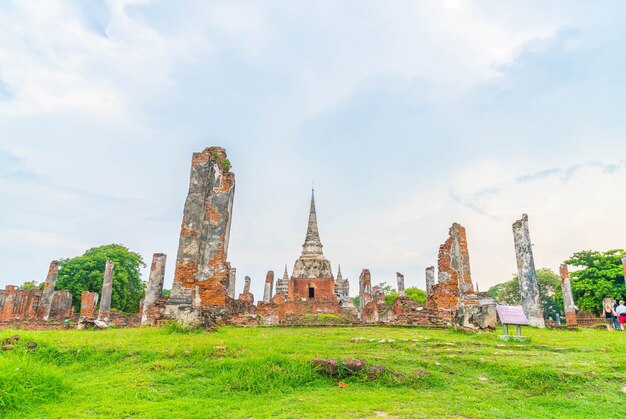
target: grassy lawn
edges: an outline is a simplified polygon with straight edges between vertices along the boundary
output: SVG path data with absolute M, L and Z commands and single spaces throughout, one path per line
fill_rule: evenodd
M 0 353 L 0 416 L 9 417 L 239 417 L 452 417 L 547 418 L 552 417 L 583 418 L 621 415 L 626 405 L 626 395 L 619 390 L 626 385 L 626 334 L 594 330 L 568 331 L 523 329 L 533 340 L 527 344 L 505 343 L 497 339 L 497 333 L 472 335 L 454 331 L 387 327 L 329 328 L 243 328 L 225 327 L 214 333 L 179 333 L 167 328 L 122 329 L 101 331 L 0 331 L 1 339 L 17 333 L 22 337 L 15 350 Z M 415 379 L 395 379 L 390 373 L 375 382 L 361 376 L 342 379 L 349 387 L 340 389 L 337 380 L 320 375 L 311 365 L 313 357 L 336 358 L 363 358 L 370 364 L 381 365 Z M 25 344 L 32 340 L 39 345 L 30 351 Z M 380 339 L 392 339 L 396 342 L 379 343 Z M 410 374 L 423 369 L 429 374 Z

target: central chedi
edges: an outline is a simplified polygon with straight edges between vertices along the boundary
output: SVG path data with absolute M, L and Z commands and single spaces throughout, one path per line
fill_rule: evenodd
M 353 321 L 354 306 L 348 296 L 349 292 L 349 282 L 340 275 L 335 279 L 332 272 L 331 263 L 323 254 L 323 247 L 319 234 L 314 192 L 312 191 L 307 231 L 301 254 L 295 262 L 291 278 L 289 278 L 286 268 L 282 279 L 277 282 L 277 292 L 270 301 L 260 302 L 257 308 L 257 313 L 265 324 L 300 324 L 304 319 L 311 320 L 310 315 L 323 314 L 334 314 L 348 321 Z
M 295 263 L 288 289 L 288 301 L 300 301 L 312 299 L 332 299 L 336 301 L 337 297 L 335 293 L 335 283 L 330 261 L 324 257 L 322 244 L 319 235 L 314 194 L 312 190 L 309 218 L 306 236 L 301 255 Z

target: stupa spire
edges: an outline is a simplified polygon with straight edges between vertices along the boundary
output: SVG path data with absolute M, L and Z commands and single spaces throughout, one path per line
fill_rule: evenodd
M 303 245 L 303 249 L 302 256 L 308 255 L 315 256 L 323 255 L 322 248 L 323 246 L 320 239 L 319 234 L 316 213 L 314 193 L 314 188 L 312 190 L 309 219 L 308 224 L 307 232 L 305 241 Z

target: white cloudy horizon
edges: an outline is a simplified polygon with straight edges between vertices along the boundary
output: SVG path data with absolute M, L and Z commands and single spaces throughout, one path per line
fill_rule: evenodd
M 237 178 L 229 257 L 238 274 L 237 293 L 248 274 L 258 299 L 268 269 L 281 276 L 286 263 L 291 271 L 305 237 L 311 184 L 315 183 L 319 229 L 326 257 L 351 280 L 351 294 L 357 293 L 360 269 L 370 268 L 373 281 L 395 284 L 395 271 L 404 273 L 407 286 L 424 287 L 424 268 L 436 264 L 438 246 L 446 240 L 449 226 L 457 221 L 467 229 L 473 280 L 483 289 L 509 279 L 516 270 L 511 224 L 525 212 L 529 215 L 536 265 L 554 270 L 576 250 L 625 248 L 626 226 L 621 222 L 626 204 L 626 119 L 626 30 L 622 25 L 626 7 L 616 0 L 601 7 L 583 2 L 405 1 L 390 3 L 367 1 L 288 3 L 273 1 L 185 1 L 113 0 L 109 1 L 0 2 L 0 286 L 44 280 L 50 260 L 77 256 L 94 246 L 118 242 L 141 254 L 148 264 L 156 251 L 168 254 L 167 287 L 171 284 L 192 153 L 213 145 L 225 147 Z

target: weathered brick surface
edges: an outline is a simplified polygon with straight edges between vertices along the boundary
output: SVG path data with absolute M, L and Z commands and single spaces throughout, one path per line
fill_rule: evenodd
M 407 297 L 398 297 L 394 302 L 391 307 L 388 307 L 383 298 L 377 298 L 367 303 L 363 310 L 361 320 L 363 323 L 372 324 L 387 324 L 400 325 L 423 326 L 450 326 L 450 320 L 442 316 L 440 312 L 436 310 L 428 310 L 418 303 Z
M 442 311 L 448 318 L 452 319 L 458 306 L 467 302 L 472 303 L 476 300 L 472 283 L 465 227 L 455 222 L 449 230 L 449 238 L 439 247 L 438 264 L 438 284 L 431 285 L 427 299 L 427 305 L 429 309 Z
M 100 295 L 96 292 L 83 291 L 81 295 L 81 303 L 80 316 L 89 319 L 95 319 L 96 315 L 96 312 L 99 296 Z
M 37 311 L 36 317 L 43 320 L 49 320 L 50 314 L 53 297 L 55 290 L 56 281 L 58 276 L 59 262 L 55 260 L 50 263 L 48 274 L 45 281 L 44 289 Z
M 370 315 L 365 312 L 365 308 L 373 299 L 372 289 L 371 284 L 371 275 L 369 269 L 363 269 L 361 274 L 359 278 L 359 304 L 360 318 L 363 319 L 365 315 L 366 317 Z
M 254 304 L 254 298 L 253 294 L 250 293 L 250 286 L 251 280 L 249 276 L 246 276 L 244 280 L 244 288 L 243 293 L 240 294 L 238 300 L 244 303 L 250 304 Z
M 235 175 L 230 170 L 225 150 L 219 147 L 209 147 L 199 153 L 194 153 L 192 160 L 189 191 L 185 204 L 172 290 L 165 309 L 167 315 L 182 321 L 189 318 L 204 318 L 203 309 L 226 309 L 229 296 L 234 294 L 234 283 L 230 284 L 231 268 L 227 258 L 235 185 Z M 179 307 L 182 311 L 179 316 Z
M 264 291 L 263 302 L 268 303 L 271 299 L 273 294 L 274 276 L 274 272 L 272 271 L 268 271 L 266 275 L 266 278 L 264 287 Z
M 561 284 L 566 322 L 568 326 L 574 326 L 578 324 L 576 316 L 576 308 L 573 295 L 568 267 L 566 264 L 560 264 L 560 270 Z
M 522 306 L 529 320 L 529 325 L 541 328 L 545 327 L 543 312 L 537 279 L 532 248 L 532 244 L 529 233 L 528 220 L 528 216 L 524 213 L 522 217 L 513 224 L 513 231 L 520 289 Z
M 162 295 L 165 275 L 165 271 L 167 256 L 162 253 L 155 253 L 152 260 L 151 269 L 145 297 L 140 310 L 141 315 L 141 325 L 154 324 L 154 319 L 149 316 L 154 313 L 151 309 L 156 300 L 160 299 Z
M 43 320 L 55 320 L 66 319 L 71 317 L 73 312 L 72 301 L 72 295 L 66 290 L 61 291 L 55 291 L 53 294 L 51 305 L 49 313 L 48 318 Z
M 98 320 L 108 322 L 109 320 L 111 309 L 111 305 L 112 287 L 113 279 L 114 263 L 108 259 L 106 262 L 103 283 L 102 289 L 102 293 L 98 315 Z
M 42 293 L 38 290 L 34 290 L 26 291 L 18 290 L 16 286 L 8 285 L 5 290 L 0 290 L 0 322 L 7 322 L 17 320 L 35 319 L 37 312 L 37 308 L 41 298 Z

